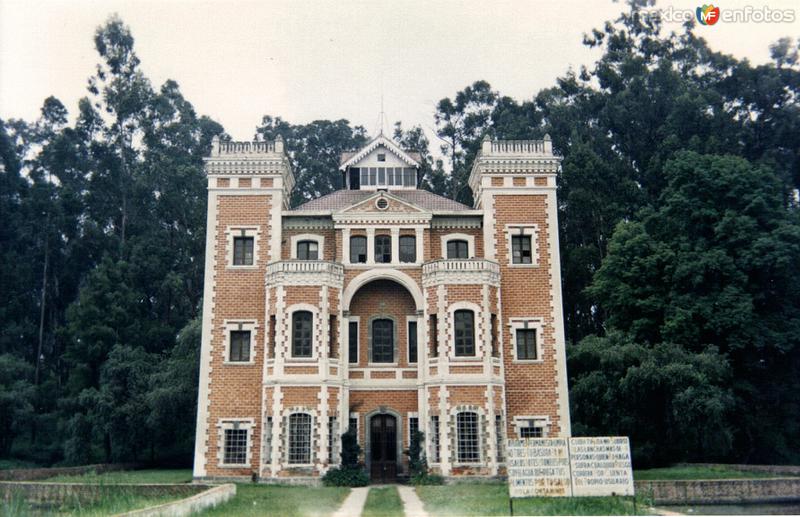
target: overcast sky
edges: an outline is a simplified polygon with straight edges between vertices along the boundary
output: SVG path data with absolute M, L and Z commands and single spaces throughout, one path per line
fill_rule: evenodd
M 582 34 L 616 16 L 624 5 L 603 0 L 579 1 L 420 1 L 412 0 L 326 1 L 280 0 L 195 2 L 179 1 L 0 0 L 0 118 L 36 119 L 44 97 L 55 95 L 74 113 L 98 58 L 93 45 L 94 30 L 116 11 L 131 28 L 143 70 L 156 87 L 171 77 L 199 112 L 218 120 L 235 139 L 250 139 L 263 114 L 278 115 L 297 124 L 319 119 L 346 118 L 374 134 L 378 129 L 382 93 L 388 128 L 395 119 L 432 128 L 435 103 L 482 78 L 502 93 L 521 100 L 532 96 L 570 68 L 592 63 L 598 53 L 581 45 Z M 768 45 L 782 36 L 800 37 L 800 9 L 793 23 L 724 23 L 697 28 L 697 33 L 707 38 L 713 48 L 759 63 L 769 60 Z M 797 1 L 771 0 L 767 3 L 748 0 L 718 4 L 723 10 L 749 6 L 771 9 L 798 9 Z M 658 5 L 694 10 L 700 2 L 672 0 Z

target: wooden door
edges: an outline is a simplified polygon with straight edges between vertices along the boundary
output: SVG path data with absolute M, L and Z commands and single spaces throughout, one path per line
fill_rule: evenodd
M 397 469 L 397 423 L 395 417 L 390 415 L 376 415 L 371 418 L 370 431 L 370 447 L 371 457 L 370 472 L 372 481 L 378 483 L 387 483 L 396 481 Z

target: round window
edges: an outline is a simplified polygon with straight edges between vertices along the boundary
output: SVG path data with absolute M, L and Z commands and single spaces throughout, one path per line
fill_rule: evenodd
M 376 201 L 376 207 L 381 210 L 383 210 L 387 209 L 389 205 L 388 200 L 382 197 Z

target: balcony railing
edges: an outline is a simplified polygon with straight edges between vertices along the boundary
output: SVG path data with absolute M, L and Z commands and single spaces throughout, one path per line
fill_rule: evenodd
M 472 259 L 442 259 L 429 262 L 423 265 L 423 285 L 450 284 L 480 284 L 487 283 L 498 286 L 500 277 L 500 268 L 497 262 L 485 259 L 474 258 Z
M 288 285 L 328 285 L 341 286 L 344 276 L 343 266 L 336 262 L 317 260 L 285 260 L 271 263 L 267 266 L 266 277 L 267 285 L 283 284 Z

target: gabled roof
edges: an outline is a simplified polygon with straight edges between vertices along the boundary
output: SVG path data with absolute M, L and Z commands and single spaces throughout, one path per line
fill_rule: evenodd
M 416 153 L 410 153 L 403 150 L 381 133 L 370 141 L 366 146 L 352 153 L 343 153 L 339 170 L 343 171 L 348 167 L 362 160 L 378 147 L 382 146 L 391 152 L 408 165 L 414 167 L 420 167 L 419 155 Z
M 298 206 L 290 211 L 294 212 L 339 211 L 355 205 L 375 195 L 376 191 L 346 190 L 339 190 L 332 193 L 310 201 Z M 391 195 L 408 203 L 432 212 L 443 211 L 449 212 L 471 210 L 471 207 L 425 190 L 388 190 Z

